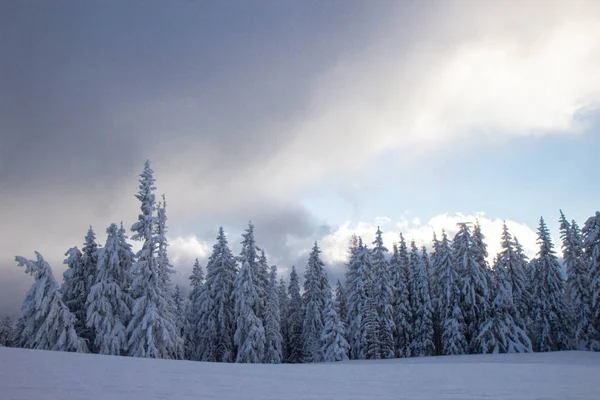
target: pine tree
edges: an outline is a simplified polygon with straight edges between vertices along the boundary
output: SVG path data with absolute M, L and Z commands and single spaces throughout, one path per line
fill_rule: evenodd
M 322 360 L 322 355 L 320 352 L 320 337 L 323 329 L 326 297 L 331 294 L 331 290 L 327 278 L 323 263 L 319 257 L 320 251 L 316 242 L 315 243 L 309 257 L 305 272 L 303 302 L 305 306 L 305 311 L 302 329 L 303 346 L 302 353 L 304 362 L 318 362 Z
M 91 291 L 91 287 L 95 284 L 96 280 L 97 269 L 98 261 L 102 251 L 96 242 L 96 236 L 94 231 L 90 225 L 82 250 L 82 256 L 83 272 L 85 277 L 84 282 L 84 295 L 82 307 L 82 310 L 77 312 L 76 317 L 77 318 L 76 329 L 82 329 L 78 331 L 78 335 L 87 340 L 89 345 L 93 344 L 95 341 L 95 333 L 93 328 L 88 327 L 86 322 L 88 303 L 88 298 Z
M 394 243 L 392 258 L 390 262 L 392 267 L 392 280 L 394 287 L 394 316 L 395 334 L 394 332 L 396 355 L 399 357 L 411 357 L 412 319 L 412 309 L 410 304 L 408 274 L 409 264 L 407 246 L 401 233 L 400 235 L 400 247 Z
M 116 224 L 111 224 L 107 230 L 107 240 L 99 259 L 96 274 L 96 282 L 92 287 L 88 299 L 88 305 L 86 323 L 89 328 L 95 332 L 95 342 L 89 346 L 97 353 L 111 355 L 125 355 L 128 347 L 127 342 L 126 329 L 131 313 L 132 299 L 122 286 L 124 282 L 130 281 L 129 275 L 130 271 L 129 259 L 131 250 L 127 247 L 123 248 L 119 236 L 119 230 Z
M 579 227 L 574 220 L 570 225 L 561 209 L 560 227 L 562 242 L 563 258 L 566 269 L 567 280 L 565 285 L 566 299 L 570 311 L 573 330 L 574 348 L 581 350 L 600 350 L 600 344 L 598 332 L 594 326 L 593 319 L 589 268 L 583 246 L 583 241 Z
M 254 289 L 257 295 L 257 301 L 254 306 L 254 312 L 256 316 L 262 320 L 264 307 L 266 300 L 266 288 L 268 280 L 268 272 L 264 252 L 261 251 L 261 255 L 259 259 L 258 251 L 260 251 L 256 244 L 254 234 L 254 225 L 250 222 L 244 234 L 242 234 L 242 250 L 238 258 L 241 266 L 246 260 L 252 270 Z
M 172 312 L 169 308 L 172 303 L 172 298 L 164 290 L 164 285 L 161 279 L 165 276 L 157 258 L 158 239 L 156 233 L 157 218 L 154 214 L 155 210 L 154 177 L 149 161 L 146 161 L 144 169 L 141 175 L 139 190 L 135 197 L 141 202 L 141 212 L 136 223 L 131 228 L 135 233 L 131 239 L 144 242 L 136 256 L 137 260 L 132 267 L 134 279 L 132 283 L 131 294 L 134 300 L 132 311 L 132 317 L 127 327 L 129 355 L 136 357 L 159 358 L 181 358 L 182 340 L 178 333 L 172 317 Z
M 200 346 L 201 341 L 200 330 L 200 312 L 201 302 L 200 298 L 204 289 L 204 278 L 203 271 L 198 258 L 196 258 L 193 266 L 192 273 L 189 278 L 190 282 L 190 291 L 185 311 L 184 346 L 185 359 L 192 360 L 202 360 L 202 352 Z
M 262 322 L 255 314 L 256 304 L 259 301 L 253 281 L 253 270 L 247 259 L 243 261 L 242 267 L 235 281 L 235 288 L 233 294 L 235 301 L 235 307 L 234 311 L 237 324 L 236 330 L 234 336 L 234 341 L 237 348 L 237 353 L 236 362 L 241 363 L 259 363 L 263 361 L 264 357 L 266 337 Z
M 287 288 L 283 279 L 281 276 L 280 280 L 279 285 L 277 289 L 279 302 L 280 320 L 282 340 L 282 362 L 287 362 L 289 355 L 289 344 L 290 338 L 288 324 L 289 297 L 287 292 Z
M 10 317 L 5 317 L 0 324 L 0 347 L 12 347 L 16 345 L 15 330 L 13 319 Z
M 299 277 L 294 266 L 292 266 L 292 270 L 290 274 L 290 280 L 288 288 L 289 300 L 289 304 L 286 324 L 289 334 L 288 356 L 287 361 L 290 363 L 298 363 L 302 362 L 302 350 L 304 346 L 302 333 L 304 316 L 304 311 L 302 299 L 300 292 Z
M 58 285 L 54 278 L 50 265 L 45 261 L 40 253 L 36 252 L 37 261 L 28 260 L 18 255 L 15 259 L 19 267 L 26 267 L 26 273 L 33 275 L 35 281 L 25 297 L 22 307 L 17 327 L 17 341 L 18 347 L 33 349 L 65 351 L 72 352 L 89 352 L 85 340 L 78 336 L 75 329 L 75 317 L 69 310 L 61 298 Z
M 445 231 L 442 231 L 442 240 L 436 245 L 433 260 L 434 292 L 437 294 L 433 304 L 439 315 L 440 354 L 452 355 L 465 354 L 467 351 L 467 345 L 465 336 L 466 328 L 460 307 L 460 278 L 457 272 L 452 247 Z
M 173 296 L 173 301 L 175 308 L 175 319 L 178 330 L 180 337 L 184 338 L 185 318 L 185 300 L 181 292 L 179 285 L 175 285 L 175 288 Z
M 237 270 L 235 259 L 229 247 L 224 229 L 220 226 L 216 243 L 213 247 L 213 251 L 208 261 L 206 282 L 201 293 L 197 298 L 195 303 L 199 318 L 196 328 L 199 333 L 198 351 L 199 359 L 206 361 L 231 362 L 235 361 L 235 349 L 234 338 L 236 323 L 234 310 L 235 306 L 233 295 Z
M 395 354 L 394 332 L 395 328 L 393 311 L 394 289 L 390 274 L 390 266 L 386 258 L 386 254 L 388 250 L 383 243 L 381 230 L 378 227 L 371 258 L 372 259 L 377 300 L 378 328 L 379 352 L 380 358 L 393 358 Z
M 279 300 L 277 284 L 277 270 L 275 266 L 272 266 L 269 276 L 269 284 L 267 292 L 267 301 L 265 309 L 265 335 L 266 341 L 264 362 L 276 364 L 281 363 L 283 359 L 282 350 L 283 338 L 281 332 L 281 324 L 280 317 Z
M 534 302 L 532 319 L 533 323 L 533 340 L 536 351 L 552 351 L 569 349 L 568 314 L 564 299 L 564 282 L 560 269 L 560 265 L 553 249 L 549 231 L 543 219 L 541 217 L 538 232 L 538 243 L 540 247 L 534 266 L 533 289 Z
M 320 339 L 321 347 L 320 351 L 323 356 L 323 362 L 329 362 L 344 361 L 348 360 L 348 356 L 349 346 L 345 338 L 344 325 L 339 316 L 332 301 L 330 295 L 326 300 L 324 328 Z
M 498 262 L 502 269 L 503 277 L 507 279 L 510 285 L 510 292 L 512 295 L 512 302 L 515 308 L 513 315 L 516 324 L 521 327 L 526 326 L 527 317 L 529 308 L 528 304 L 530 295 L 527 289 L 527 273 L 525 267 L 526 263 L 522 254 L 518 254 L 516 248 L 516 243 L 513 239 L 505 222 L 501 237 L 501 250 L 498 256 Z M 496 272 L 496 282 L 498 277 Z
M 83 255 L 77 247 L 72 247 L 64 254 L 67 258 L 63 261 L 68 267 L 63 276 L 63 283 L 61 289 L 62 295 L 62 299 L 76 319 L 75 324 L 76 332 L 80 335 L 85 331 L 86 311 L 85 306 L 88 294 L 87 289 L 87 276 L 83 261 Z
M 458 223 L 459 229 L 453 241 L 454 251 L 458 274 L 461 284 L 461 293 L 459 307 L 462 312 L 466 328 L 465 335 L 470 353 L 480 353 L 488 346 L 485 342 L 486 337 L 480 334 L 488 321 L 489 299 L 488 277 L 484 267 L 476 260 L 481 258 L 482 246 L 474 241 L 467 223 Z
M 534 326 L 531 320 L 532 306 L 533 308 L 532 287 L 533 271 L 532 264 L 525 254 L 522 246 L 516 236 L 514 236 L 515 261 L 518 267 L 516 268 L 523 271 L 525 290 L 521 292 L 521 297 L 520 301 L 515 301 L 515 305 L 519 311 L 529 336 L 531 338 L 529 327 Z
M 363 247 L 362 240 L 353 237 L 350 243 L 348 267 L 346 275 L 346 290 L 348 310 L 347 311 L 347 323 L 348 329 L 347 336 L 350 347 L 350 359 L 364 359 L 366 356 L 366 340 L 363 328 L 364 308 L 367 298 L 365 280 L 366 275 L 365 266 L 359 255 L 364 256 L 365 252 Z
M 411 244 L 410 263 L 410 268 L 412 272 L 413 281 L 412 279 L 413 307 L 412 312 L 414 317 L 413 322 L 413 337 L 411 343 L 411 352 L 413 356 L 421 357 L 433 355 L 435 351 L 433 340 L 432 306 L 429 294 L 429 288 L 427 274 L 423 261 L 413 240 Z
M 490 312 L 490 318 L 482 331 L 485 334 L 491 335 L 492 339 L 486 341 L 488 347 L 484 349 L 486 353 L 523 353 L 532 351 L 532 345 L 523 327 L 518 325 L 515 321 L 512 316 L 517 314 L 516 308 L 513 302 L 513 297 L 510 280 L 508 274 L 507 263 L 501 258 L 497 257 L 494 264 L 494 296 Z
M 594 216 L 590 217 L 585 223 L 582 232 L 585 255 L 588 266 L 588 273 L 590 285 L 590 298 L 589 303 L 593 314 L 595 333 L 590 348 L 596 351 L 600 350 L 596 342 L 600 342 L 600 212 L 597 211 Z
M 345 332 L 347 328 L 346 324 L 347 318 L 347 300 L 346 293 L 345 289 L 338 279 L 336 287 L 336 295 L 335 299 L 334 306 L 339 318 L 342 322 L 342 327 L 343 325 Z

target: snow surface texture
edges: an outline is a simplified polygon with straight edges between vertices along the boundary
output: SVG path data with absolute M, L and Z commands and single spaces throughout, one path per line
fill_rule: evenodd
M 597 383 L 600 373 L 600 353 L 582 352 L 562 352 L 527 354 L 473 355 L 384 360 L 354 361 L 324 364 L 285 364 L 275 365 L 259 364 L 251 365 L 134 358 L 7 348 L 0 348 L 0 397 L 5 400 L 30 399 L 145 399 L 394 399 L 545 399 L 600 399 L 600 387 Z

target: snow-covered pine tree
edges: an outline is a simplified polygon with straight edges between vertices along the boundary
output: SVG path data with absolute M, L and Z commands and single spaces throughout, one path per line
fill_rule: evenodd
M 493 300 L 489 311 L 490 318 L 480 334 L 491 334 L 492 340 L 486 340 L 488 347 L 483 350 L 488 353 L 523 353 L 532 351 L 532 345 L 523 327 L 518 325 L 515 321 L 512 316 L 518 314 L 515 305 L 514 307 L 511 285 L 506 261 L 507 259 L 496 257 L 494 264 L 494 275 Z
M 14 323 L 12 318 L 7 316 L 2 321 L 0 324 L 0 347 L 12 347 L 16 345 L 15 334 L 15 328 Z
M 534 262 L 533 295 L 534 300 L 532 320 L 533 324 L 533 336 L 534 350 L 543 352 L 569 349 L 569 324 L 567 308 L 564 299 L 564 283 L 559 262 L 553 249 L 554 245 L 551 240 L 549 230 L 541 217 L 538 232 L 538 242 L 540 249 Z
M 365 336 L 362 328 L 364 315 L 364 305 L 367 299 L 364 279 L 366 275 L 365 266 L 359 256 L 364 254 L 364 250 L 362 240 L 353 236 L 350 242 L 348 269 L 346 273 L 347 318 L 347 327 L 348 325 L 347 337 L 350 347 L 350 359 L 364 359 L 366 356 L 366 347 Z
M 381 230 L 378 227 L 375 240 L 373 243 L 374 247 L 371 253 L 371 258 L 373 266 L 374 277 L 376 286 L 378 323 L 379 345 L 380 358 L 393 358 L 395 354 L 395 344 L 393 335 L 395 330 L 393 307 L 394 293 L 394 289 L 390 273 L 390 265 L 386 258 L 386 254 L 388 250 L 383 243 Z
M 414 241 L 411 242 L 410 265 L 412 278 L 413 307 L 412 312 L 414 317 L 413 322 L 413 335 L 411 343 L 411 352 L 413 356 L 421 357 L 434 355 L 435 349 L 433 341 L 433 331 L 432 310 L 427 273 L 422 258 Z
M 171 324 L 177 327 L 176 333 L 179 333 L 179 337 L 174 339 L 176 346 L 172 357 L 176 359 L 184 359 L 184 341 L 180 334 L 180 324 L 177 320 L 177 310 L 174 298 L 174 288 L 171 282 L 171 275 L 176 272 L 170 262 L 168 255 L 168 243 L 166 235 L 167 231 L 167 217 L 166 208 L 167 206 L 165 194 L 162 194 L 162 202 L 158 202 L 157 211 L 156 238 L 157 240 L 157 262 L 160 280 L 160 288 L 164 298 L 166 299 L 163 312 L 166 318 L 170 319 Z
M 563 257 L 567 278 L 565 288 L 565 296 L 571 315 L 571 323 L 573 335 L 573 348 L 580 350 L 600 350 L 600 338 L 594 325 L 593 318 L 589 269 L 583 246 L 583 241 L 580 228 L 574 220 L 570 225 L 561 209 L 560 212 L 560 228 L 562 241 Z
M 339 318 L 342 322 L 342 327 L 343 325 L 345 332 L 347 328 L 346 320 L 347 322 L 347 302 L 346 291 L 339 279 L 338 279 L 336 287 L 334 306 L 338 314 Z
M 184 339 L 185 317 L 185 299 L 181 292 L 180 286 L 177 284 L 175 287 L 173 294 L 173 301 L 175 308 L 175 319 L 177 327 L 179 331 L 179 335 Z
M 190 292 L 188 296 L 185 313 L 184 342 L 185 359 L 190 360 L 201 360 L 201 350 L 199 347 L 201 342 L 199 329 L 200 325 L 199 321 L 200 317 L 200 297 L 204 288 L 204 276 L 202 268 L 198 258 L 196 258 L 193 266 L 192 273 L 189 278 L 190 282 Z
M 261 255 L 259 259 L 258 251 L 260 251 L 256 244 L 254 234 L 254 226 L 250 221 L 248 227 L 242 235 L 242 249 L 238 259 L 241 266 L 245 260 L 248 262 L 252 270 L 253 282 L 256 293 L 258 297 L 257 301 L 254 306 L 254 312 L 257 317 L 262 320 L 263 311 L 266 301 L 266 288 L 268 281 L 268 273 L 266 261 L 266 257 L 264 257 L 264 252 L 261 251 Z
M 533 270 L 530 264 L 529 258 L 525 255 L 524 250 L 517 237 L 513 235 L 516 265 L 523 273 L 525 290 L 521 294 L 521 299 L 517 303 L 515 300 L 515 304 L 522 318 L 529 337 L 531 338 L 529 329 L 533 324 L 530 320 L 533 300 L 532 299 L 532 272 Z M 513 298 L 515 299 L 515 295 L 513 292 Z
M 528 310 L 528 301 L 529 293 L 527 293 L 527 279 L 525 267 L 525 262 L 517 252 L 515 243 L 507 227 L 506 223 L 503 223 L 503 229 L 501 237 L 501 250 L 498 256 L 498 262 L 502 269 L 501 276 L 508 280 L 513 300 L 512 302 L 515 309 L 512 315 L 515 323 L 523 329 L 526 325 Z M 495 269 L 495 285 L 498 292 L 504 289 L 498 286 L 499 273 Z M 498 298 L 494 300 L 497 307 Z M 497 292 L 496 297 L 500 294 Z
M 278 295 L 280 316 L 280 321 L 282 340 L 282 362 L 287 362 L 288 357 L 289 353 L 289 330 L 287 325 L 288 317 L 289 301 L 289 297 L 287 292 L 287 288 L 285 283 L 283 277 L 281 277 L 277 290 Z
M 289 303 L 286 324 L 289 334 L 288 355 L 287 362 L 292 363 L 302 363 L 302 350 L 304 346 L 302 333 L 304 317 L 304 309 L 300 289 L 299 278 L 294 265 L 292 267 L 288 289 L 289 299 Z
M 595 321 L 595 340 L 590 347 L 599 352 L 599 350 L 595 342 L 600 342 L 600 212 L 597 211 L 594 216 L 590 217 L 585 223 L 582 232 L 585 256 L 588 264 L 588 270 L 590 285 L 590 296 L 591 310 L 593 310 L 593 317 Z
M 69 267 L 63 274 L 63 282 L 61 287 L 62 299 L 69 309 L 71 313 L 75 316 L 75 326 L 76 332 L 80 335 L 85 331 L 86 311 L 85 306 L 88 294 L 87 277 L 83 261 L 83 255 L 77 247 L 72 247 L 65 254 L 66 258 L 63 263 Z
M 402 234 L 400 234 L 400 247 L 394 243 L 392 258 L 390 262 L 392 269 L 392 274 L 391 278 L 395 289 L 394 298 L 394 319 L 395 331 L 394 335 L 395 339 L 395 352 L 398 357 L 411 357 L 412 319 L 413 319 L 409 293 L 408 271 L 409 267 L 408 250 Z
M 86 317 L 86 325 L 95 332 L 94 341 L 90 346 L 96 353 L 110 355 L 125 355 L 128 347 L 127 342 L 126 328 L 130 318 L 132 302 L 130 295 L 122 288 L 123 282 L 129 282 L 130 267 L 128 258 L 131 250 L 123 247 L 119 237 L 119 229 L 116 224 L 111 224 L 107 230 L 107 242 L 100 255 L 96 273 L 96 282 L 92 287 L 87 300 L 88 307 Z
M 272 266 L 269 276 L 269 285 L 267 288 L 267 300 L 264 314 L 265 320 L 265 338 L 266 338 L 264 363 L 268 363 L 277 364 L 283 362 L 282 348 L 283 342 L 283 338 L 281 332 L 281 324 L 280 317 L 279 300 L 277 284 L 277 270 L 275 266 Z
M 72 352 L 88 352 L 86 341 L 78 336 L 75 329 L 75 317 L 62 300 L 58 285 L 54 278 L 50 265 L 45 261 L 40 253 L 36 252 L 37 261 L 28 260 L 18 255 L 15 259 L 19 267 L 26 267 L 25 272 L 32 275 L 35 281 L 25 297 L 22 307 L 17 329 L 17 341 L 18 347 L 33 349 L 65 351 Z
M 466 328 L 465 337 L 467 341 L 470 353 L 481 353 L 487 346 L 484 340 L 490 336 L 480 335 L 488 320 L 489 298 L 488 276 L 484 266 L 480 265 L 476 258 L 480 258 L 482 250 L 480 244 L 474 243 L 468 223 L 458 223 L 459 229 L 453 241 L 454 251 L 457 269 L 461 284 L 461 294 L 459 308 L 462 312 Z
M 305 309 L 304 319 L 302 329 L 303 346 L 302 353 L 304 362 L 318 362 L 322 360 L 322 355 L 320 352 L 320 339 L 324 324 L 325 303 L 328 295 L 332 295 L 325 270 L 324 265 L 319 256 L 320 250 L 316 241 L 309 256 L 305 272 L 303 302 Z
M 85 295 L 81 315 L 79 312 L 75 315 L 77 319 L 76 330 L 81 329 L 77 334 L 88 341 L 88 345 L 92 345 L 95 341 L 95 333 L 93 328 L 88 327 L 86 322 L 88 303 L 88 297 L 91 291 L 91 287 L 95 284 L 96 280 L 97 267 L 99 258 L 102 250 L 98 245 L 96 241 L 96 235 L 91 225 L 86 235 L 84 245 L 82 249 L 82 261 L 85 278 L 85 282 L 84 291 Z
M 132 267 L 134 279 L 132 283 L 131 295 L 134 300 L 132 311 L 132 317 L 127 328 L 129 355 L 135 357 L 158 358 L 180 358 L 183 340 L 178 334 L 177 328 L 173 320 L 172 312 L 169 308 L 172 302 L 172 297 L 164 291 L 164 286 L 161 280 L 164 274 L 157 259 L 157 252 L 159 241 L 156 233 L 157 218 L 154 214 L 155 204 L 154 185 L 155 181 L 149 161 L 146 161 L 144 169 L 140 176 L 139 192 L 135 196 L 141 203 L 141 213 L 138 217 L 138 221 L 131 228 L 135 233 L 131 239 L 144 242 L 137 255 L 137 259 Z
M 257 249 L 260 254 L 258 259 L 257 282 L 257 286 L 260 290 L 259 293 L 262 293 L 260 298 L 261 310 L 259 314 L 256 315 L 264 321 L 264 309 L 266 306 L 268 294 L 269 278 L 270 270 L 267 259 L 264 249 Z
M 345 338 L 344 325 L 337 312 L 330 295 L 326 300 L 324 326 L 320 341 L 321 345 L 321 352 L 324 362 L 332 362 L 348 360 L 348 356 L 349 346 Z
M 264 360 L 265 344 L 266 340 L 265 335 L 265 331 L 262 322 L 255 314 L 256 304 L 259 300 L 253 280 L 253 270 L 247 259 L 243 261 L 242 267 L 235 281 L 235 288 L 233 294 L 235 301 L 235 306 L 234 313 L 237 324 L 236 330 L 234 336 L 234 342 L 237 348 L 237 353 L 236 362 L 241 363 L 260 363 Z
M 431 299 L 433 295 L 432 291 L 433 273 L 432 261 L 430 256 L 428 253 L 426 246 L 422 246 L 421 249 L 421 255 L 422 261 L 424 268 L 429 284 L 430 297 Z

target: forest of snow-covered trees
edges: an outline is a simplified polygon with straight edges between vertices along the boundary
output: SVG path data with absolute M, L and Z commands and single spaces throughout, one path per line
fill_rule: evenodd
M 379 228 L 372 244 L 354 236 L 349 244 L 346 280 L 331 285 L 316 241 L 304 269 L 303 288 L 295 266 L 287 279 L 278 275 L 276 266 L 269 266 L 265 252 L 256 242 L 252 223 L 241 237 L 242 251 L 236 257 L 221 226 L 204 272 L 197 259 L 192 271 L 189 294 L 185 299 L 179 287 L 172 285 L 170 276 L 174 271 L 168 256 L 166 201 L 164 195 L 156 201 L 154 173 L 147 161 L 139 181 L 140 212 L 130 240 L 140 241 L 141 249 L 134 255 L 123 225 L 110 224 L 105 245 L 99 246 L 91 226 L 81 249 L 73 247 L 65 253 L 68 268 L 59 287 L 48 264 L 38 252 L 34 260 L 16 256 L 16 262 L 35 278 L 25 298 L 17 323 L 5 318 L 0 325 L 0 345 L 28 348 L 142 357 L 249 363 L 296 363 L 462 354 L 527 352 L 574 349 L 600 351 L 600 211 L 588 219 L 582 228 L 559 212 L 563 262 L 558 258 L 545 221 L 541 217 L 538 229 L 539 250 L 535 258 L 528 261 L 519 242 L 504 224 L 500 252 L 489 266 L 486 242 L 479 224 L 459 223 L 457 235 L 450 239 L 444 231 L 434 238 L 431 252 L 407 242 L 400 233 L 390 252 L 385 246 Z

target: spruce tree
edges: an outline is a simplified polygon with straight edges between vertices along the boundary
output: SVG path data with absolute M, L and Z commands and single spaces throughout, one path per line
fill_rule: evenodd
M 332 362 L 348 360 L 348 356 L 349 346 L 345 338 L 344 325 L 337 312 L 330 296 L 326 300 L 324 328 L 320 339 L 321 347 L 320 351 L 323 356 L 323 362 Z
M 107 240 L 99 259 L 96 274 L 96 280 L 88 297 L 88 303 L 86 323 L 89 328 L 95 332 L 94 343 L 89 346 L 97 353 L 109 355 L 125 355 L 128 348 L 126 330 L 131 314 L 132 300 L 130 296 L 123 288 L 123 283 L 130 281 L 130 267 L 129 260 L 131 250 L 127 247 L 123 248 L 119 236 L 119 229 L 116 224 L 111 224 L 107 230 Z
M 533 323 L 533 340 L 535 350 L 543 352 L 569 349 L 569 325 L 568 314 L 564 299 L 564 282 L 559 263 L 554 250 L 554 246 L 551 240 L 549 231 L 542 217 L 538 230 L 538 242 L 540 249 L 534 262 L 533 293 L 534 302 L 532 319 Z
M 175 308 L 175 319 L 179 334 L 184 339 L 184 331 L 186 318 L 185 315 L 185 299 L 181 292 L 180 286 L 177 284 L 175 287 L 173 294 L 173 301 Z
M 376 294 L 377 298 L 378 330 L 380 349 L 379 347 L 380 358 L 394 358 L 395 352 L 394 334 L 395 328 L 393 311 L 394 289 L 390 273 L 390 265 L 386 258 L 386 254 L 388 250 L 383 243 L 381 230 L 377 227 L 376 238 L 373 243 L 372 258 Z
M 257 317 L 262 319 L 264 306 L 266 301 L 266 285 L 268 281 L 268 272 L 266 262 L 266 258 L 263 252 L 257 247 L 254 235 L 254 226 L 250 221 L 248 227 L 242 237 L 242 249 L 238 259 L 241 266 L 246 260 L 252 270 L 254 289 L 257 295 L 257 301 L 254 306 L 254 312 Z M 262 255 L 257 254 L 260 250 Z
M 233 294 L 237 270 L 234 257 L 229 247 L 224 230 L 221 226 L 218 233 L 217 240 L 207 264 L 206 283 L 196 292 L 194 307 L 197 313 L 197 320 L 195 328 L 198 332 L 197 353 L 197 358 L 204 361 L 233 362 L 236 356 L 234 343 L 235 325 L 235 318 Z
M 277 270 L 275 266 L 272 266 L 269 276 L 269 284 L 267 290 L 267 300 L 265 310 L 265 336 L 266 340 L 265 351 L 265 358 L 263 362 L 277 364 L 283 362 L 282 345 L 283 347 L 283 338 L 281 332 L 281 325 L 279 303 L 279 295 L 277 285 Z
M 600 212 L 597 211 L 594 216 L 590 217 L 585 223 L 582 232 L 584 248 L 590 285 L 590 299 L 588 303 L 592 311 L 592 317 L 594 321 L 595 334 L 591 341 L 590 348 L 596 351 L 600 351 L 600 349 L 597 343 L 600 342 Z
M 200 310 L 201 302 L 200 298 L 204 288 L 204 276 L 202 268 L 198 258 L 196 258 L 193 266 L 192 273 L 189 278 L 190 282 L 190 292 L 188 295 L 188 299 L 185 312 L 184 343 L 184 347 L 185 359 L 192 360 L 202 360 L 202 350 L 200 347 L 201 342 L 200 331 Z
M 289 355 L 289 344 L 290 338 L 288 324 L 289 298 L 286 285 L 283 278 L 281 276 L 279 284 L 277 289 L 279 302 L 280 320 L 282 340 L 282 362 L 287 362 Z
M 183 342 L 178 333 L 177 328 L 173 320 L 172 306 L 172 296 L 164 290 L 165 286 L 161 279 L 166 276 L 163 263 L 163 269 L 157 258 L 157 253 L 159 242 L 156 232 L 157 218 L 154 214 L 156 210 L 155 204 L 154 185 L 155 181 L 149 161 L 146 161 L 144 169 L 140 176 L 139 192 L 135 195 L 141 204 L 141 213 L 138 217 L 138 221 L 131 228 L 134 233 L 131 239 L 143 242 L 142 247 L 136 255 L 136 261 L 132 267 L 134 279 L 132 283 L 131 294 L 134 300 L 132 311 L 132 317 L 127 328 L 129 352 L 129 356 L 152 358 L 180 358 Z
M 331 294 L 329 285 L 323 263 L 319 257 L 320 251 L 316 242 L 315 242 L 308 260 L 305 272 L 303 303 L 305 307 L 304 319 L 302 329 L 303 346 L 302 353 L 304 362 L 318 362 L 322 360 L 322 355 L 320 352 L 320 339 L 324 324 L 324 317 L 326 297 Z
M 366 356 L 366 340 L 363 329 L 364 308 L 367 298 L 365 280 L 366 274 L 364 262 L 359 256 L 365 254 L 361 239 L 353 238 L 350 243 L 348 267 L 346 275 L 346 290 L 348 310 L 347 311 L 347 323 L 348 329 L 347 336 L 350 347 L 350 359 L 364 359 Z
M 288 289 L 289 299 L 289 303 L 286 324 L 289 336 L 288 353 L 287 363 L 298 363 L 302 362 L 302 350 L 304 346 L 302 333 L 304 317 L 304 309 L 300 289 L 299 278 L 294 265 L 292 267 Z
M 16 339 L 15 328 L 13 320 L 11 317 L 5 317 L 0 324 L 0 347 L 14 347 L 16 344 Z
M 338 279 L 336 287 L 336 295 L 334 303 L 335 308 L 339 318 L 342 322 L 345 332 L 347 328 L 346 322 L 347 320 L 347 302 L 346 291 L 342 284 Z
M 515 261 L 518 267 L 523 273 L 525 285 L 524 283 L 525 290 L 521 294 L 521 298 L 519 302 L 515 301 L 515 304 L 522 318 L 528 334 L 531 339 L 530 328 L 533 324 L 531 320 L 531 312 L 533 305 L 532 291 L 533 285 L 532 287 L 533 271 L 532 264 L 525 254 L 522 246 L 516 236 L 514 236 Z
M 61 287 L 62 299 L 72 313 L 75 317 L 75 328 L 79 336 L 87 330 L 85 327 L 86 315 L 85 306 L 89 292 L 87 292 L 87 276 L 84 268 L 83 255 L 77 247 L 72 247 L 65 254 L 66 258 L 63 263 L 69 267 L 63 274 L 63 282 Z
M 459 229 L 453 241 L 454 251 L 458 274 L 461 284 L 461 291 L 459 307 L 462 312 L 466 326 L 465 337 L 467 341 L 470 353 L 480 353 L 488 346 L 485 342 L 486 336 L 481 335 L 489 317 L 489 297 L 488 276 L 483 266 L 476 260 L 481 259 L 482 246 L 474 241 L 467 223 L 458 223 Z
M 434 355 L 435 349 L 433 341 L 433 332 L 432 307 L 429 292 L 428 278 L 422 258 L 413 240 L 411 244 L 410 263 L 410 268 L 412 272 L 413 281 L 412 279 L 413 307 L 412 312 L 414 317 L 413 320 L 413 335 L 411 343 L 411 354 L 418 357 Z
M 489 333 L 493 339 L 486 341 L 488 347 L 482 350 L 486 353 L 523 353 L 532 351 L 532 345 L 523 327 L 516 323 L 512 316 L 517 314 L 517 310 L 513 302 L 513 298 L 506 260 L 497 257 L 494 264 L 494 281 L 493 300 L 490 308 L 490 318 L 484 327 L 483 332 L 485 334 Z
M 235 301 L 234 313 L 237 325 L 234 337 L 234 342 L 237 348 L 236 363 L 260 363 L 264 360 L 265 344 L 266 340 L 265 335 L 265 331 L 262 322 L 255 314 L 256 304 L 259 301 L 253 281 L 253 270 L 247 259 L 243 261 L 242 267 L 235 281 L 235 288 L 233 294 Z
M 75 327 L 76 319 L 62 300 L 58 285 L 54 278 L 50 265 L 45 261 L 40 253 L 36 252 L 37 261 L 28 260 L 18 255 L 15 259 L 19 267 L 26 267 L 25 272 L 32 275 L 36 281 L 25 296 L 17 326 L 17 346 L 30 349 L 52 350 L 74 352 L 88 352 L 86 341 L 78 336 Z
M 394 287 L 394 319 L 395 331 L 394 335 L 395 339 L 395 352 L 398 357 L 411 357 L 412 321 L 412 309 L 410 304 L 408 274 L 409 264 L 407 248 L 401 233 L 400 235 L 400 247 L 394 243 L 392 258 L 390 262 L 392 267 L 392 280 Z
M 561 209 L 560 228 L 562 241 L 563 257 L 567 278 L 565 287 L 566 299 L 571 315 L 574 348 L 580 350 L 600 350 L 600 343 L 597 330 L 594 326 L 593 318 L 589 269 L 583 245 L 581 230 L 574 220 L 570 225 Z

